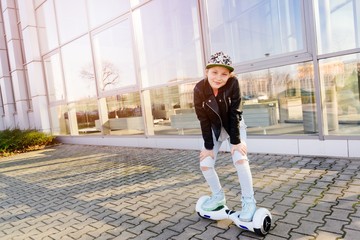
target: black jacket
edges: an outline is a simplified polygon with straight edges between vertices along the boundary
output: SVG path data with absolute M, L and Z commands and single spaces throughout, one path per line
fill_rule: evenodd
M 211 150 L 214 146 L 213 142 L 212 131 L 213 130 L 215 134 L 216 140 L 218 140 L 221 132 L 221 125 L 226 130 L 230 137 L 230 143 L 235 145 L 240 143 L 240 132 L 239 127 L 242 113 L 239 109 L 240 103 L 241 102 L 239 84 L 236 77 L 231 77 L 224 86 L 219 89 L 217 97 L 213 94 L 213 91 L 207 79 L 204 79 L 197 83 L 194 88 L 194 100 L 195 110 L 200 123 L 205 148 Z

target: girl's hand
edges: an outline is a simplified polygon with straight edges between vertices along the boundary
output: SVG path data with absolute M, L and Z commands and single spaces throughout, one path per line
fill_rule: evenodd
M 201 151 L 199 157 L 200 157 L 200 161 L 201 161 L 207 157 L 209 157 L 209 156 L 214 159 L 214 154 L 213 150 L 210 150 L 204 149 L 202 150 Z
M 231 152 L 232 156 L 236 150 L 237 151 L 240 152 L 243 156 L 247 155 L 247 144 L 244 142 L 239 143 L 241 144 L 232 145 Z

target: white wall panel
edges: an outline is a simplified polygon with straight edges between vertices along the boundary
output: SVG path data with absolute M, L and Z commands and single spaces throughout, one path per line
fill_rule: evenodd
M 253 139 L 249 138 L 247 142 L 248 147 L 248 151 L 251 153 L 260 153 L 279 154 L 298 154 L 298 140 L 296 139 Z
M 11 75 L 14 91 L 15 102 L 20 101 L 26 100 L 28 98 L 27 93 L 25 86 L 26 86 L 26 82 L 23 70 L 18 70 L 14 72 L 13 71 Z
M 46 96 L 46 87 L 43 73 L 42 68 L 41 62 L 31 62 L 31 63 L 27 65 L 27 69 L 29 81 L 31 97 L 42 96 Z
M 322 141 L 315 139 L 300 139 L 299 142 L 299 154 L 302 155 L 330 156 L 345 157 L 349 156 L 348 155 L 348 151 L 347 142 L 346 140 L 330 140 Z
M 360 140 L 348 140 L 349 148 L 349 157 L 355 157 L 360 158 Z
M 37 29 L 34 27 L 27 27 L 22 31 L 24 41 L 23 42 L 24 46 L 24 50 L 25 54 L 24 53 L 25 59 L 25 63 L 28 63 L 35 60 L 40 61 L 41 59 L 40 54 L 40 50 L 38 42 Z
M 11 70 L 12 71 L 19 69 L 23 69 L 23 58 L 21 49 L 21 45 L 20 40 L 12 40 L 8 42 L 8 50 L 9 62 Z

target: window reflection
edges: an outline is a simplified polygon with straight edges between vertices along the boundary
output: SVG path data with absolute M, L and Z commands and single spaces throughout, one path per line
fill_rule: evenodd
M 39 7 L 36 11 L 37 22 L 38 28 L 41 52 L 44 53 L 48 52 L 48 51 L 53 49 L 58 46 L 58 41 L 57 28 L 55 18 L 54 10 L 53 1 L 47 1 Z
M 52 102 L 56 101 L 65 100 L 64 84 L 63 83 L 62 73 L 59 54 L 55 54 L 45 59 L 44 60 L 45 71 L 47 83 L 49 101 Z
M 100 121 L 96 121 L 96 129 L 102 129 L 104 134 L 121 135 L 125 135 L 144 134 L 144 120 L 142 116 L 140 97 L 140 93 L 127 93 L 119 95 L 107 97 L 106 99 L 100 99 L 101 110 L 103 113 L 102 119 Z
M 75 110 L 77 127 L 79 134 L 90 134 L 95 133 L 100 134 L 100 130 L 96 128 L 96 123 L 99 119 L 99 113 L 98 108 L 97 99 L 88 99 L 88 100 L 76 102 L 75 104 L 72 104 L 73 109 Z M 68 114 L 72 114 L 71 110 Z
M 199 26 L 197 1 L 193 0 L 186 1 L 176 0 L 171 1 L 163 0 L 152 1 L 133 11 L 134 28 L 136 35 L 136 39 L 139 49 L 139 55 L 142 84 L 143 87 L 154 86 L 161 84 L 192 79 L 202 76 L 203 70 Z
M 360 3 L 356 0 L 341 0 L 337 1 L 331 0 L 319 0 L 314 2 L 314 6 L 316 17 L 317 35 L 318 49 L 320 54 L 350 49 L 360 47 L 360 30 L 359 26 L 360 18 L 360 9 L 358 5 Z
M 135 69 L 131 33 L 129 20 L 126 20 L 100 33 L 96 34 L 93 38 L 93 41 L 95 57 L 96 70 L 99 88 L 100 92 L 116 89 L 122 87 L 136 84 Z
M 67 112 L 67 108 L 66 105 L 58 105 L 60 106 L 55 106 L 50 108 L 50 114 L 52 134 L 57 135 L 65 135 L 70 134 L 70 124 Z
M 85 0 L 75 0 L 77 1 L 69 0 L 55 0 L 56 16 L 57 16 L 60 39 L 60 43 L 64 43 L 74 38 L 75 37 L 80 36 L 85 33 L 88 29 L 87 25 L 87 21 Z
M 151 105 L 154 124 L 154 130 L 155 134 L 165 135 L 168 134 L 200 134 L 200 124 L 196 116 L 193 104 L 193 90 L 195 83 L 190 84 L 184 84 L 177 86 L 167 87 L 156 89 L 150 91 Z
M 90 98 L 96 96 L 95 76 L 93 72 L 92 58 L 91 55 L 89 36 L 87 35 L 83 37 L 66 45 L 62 49 L 62 53 L 64 72 L 65 82 L 67 93 L 67 100 L 70 101 L 80 100 L 86 98 Z
M 308 63 L 293 65 L 241 74 L 238 75 L 241 91 L 243 115 L 248 128 L 249 134 L 262 135 L 275 134 L 273 135 L 284 134 L 308 134 L 317 133 L 317 129 L 315 99 L 313 77 L 313 69 L 312 64 Z
M 301 8 L 302 10 L 302 1 L 294 0 L 283 1 L 271 0 L 266 1 L 262 0 L 229 1 L 225 0 L 207 0 L 207 13 L 209 28 L 211 52 L 222 51 L 232 54 L 234 63 L 238 63 L 255 59 L 264 58 L 266 54 L 271 56 L 304 50 L 304 37 L 302 33 L 303 26 Z
M 89 12 L 89 16 L 90 26 L 93 28 L 102 24 L 130 10 L 130 0 L 87 0 L 87 4 Z
M 349 55 L 343 57 L 328 59 L 320 61 L 320 74 L 322 85 L 322 93 L 325 97 L 325 109 L 327 114 L 327 118 L 325 122 L 327 122 L 328 132 L 330 135 L 345 134 L 347 135 L 360 134 L 360 100 L 359 96 L 360 82 L 360 55 Z

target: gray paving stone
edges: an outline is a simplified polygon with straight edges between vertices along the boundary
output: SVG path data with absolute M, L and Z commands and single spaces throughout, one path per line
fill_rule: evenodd
M 325 232 L 323 231 L 317 231 L 317 235 L 316 240 L 336 240 L 341 239 L 342 235 L 341 234 Z M 348 238 L 351 239 L 353 238 Z M 345 239 L 347 239 L 346 237 Z
M 315 232 L 317 228 L 321 226 L 321 224 L 309 221 L 304 220 L 300 220 L 297 228 L 293 229 L 293 232 L 308 236 L 312 236 L 316 237 L 316 233 Z
M 345 227 L 347 229 L 355 230 L 359 230 L 360 228 L 360 218 L 356 217 L 351 217 L 350 215 L 349 220 L 350 218 L 350 222 L 347 226 L 346 224 Z
M 336 233 L 340 233 L 342 236 L 343 232 L 343 227 L 349 223 L 350 222 L 344 222 L 340 220 L 330 219 L 327 217 L 325 217 L 325 223 L 327 223 L 323 226 L 319 227 L 319 230 L 321 230 L 325 232 Z
M 337 220 L 341 220 L 345 222 L 349 222 L 350 220 L 349 218 L 350 214 L 354 212 L 354 210 L 353 209 L 349 210 L 341 209 L 332 208 L 332 213 L 329 215 L 325 217 L 327 218 Z
M 172 239 L 170 238 L 177 235 L 180 234 L 176 232 L 169 229 L 165 229 L 165 230 L 161 232 L 161 233 L 156 236 L 150 238 L 148 239 L 155 240 L 168 239 Z M 138 239 L 140 240 L 140 238 Z
M 225 232 L 225 230 L 224 229 L 216 228 L 218 227 L 208 226 L 201 234 L 196 236 L 197 238 L 202 239 L 213 239 L 221 233 Z
M 287 239 L 289 238 L 290 234 L 291 233 L 293 229 L 297 227 L 297 225 L 290 224 L 283 222 L 277 221 L 275 224 L 275 228 L 274 226 L 271 230 L 271 235 L 273 235 L 281 237 L 285 237 Z
M 309 214 L 305 217 L 302 219 L 304 220 L 321 224 L 325 223 L 324 217 L 325 218 L 328 214 L 329 216 L 329 213 L 320 211 L 313 210 L 309 210 L 310 214 Z
M 344 235 L 341 239 L 347 240 L 348 239 L 358 239 L 359 237 L 359 228 L 356 229 L 358 230 L 353 229 L 349 229 L 345 228 L 344 230 L 345 234 Z

